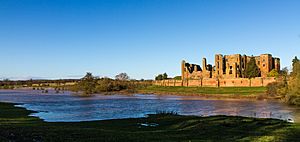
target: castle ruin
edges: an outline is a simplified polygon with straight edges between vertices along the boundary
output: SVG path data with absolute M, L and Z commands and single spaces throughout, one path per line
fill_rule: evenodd
M 245 78 L 244 72 L 245 72 L 247 63 L 250 61 L 251 57 L 254 57 L 257 65 L 260 71 L 260 77 L 264 78 L 268 76 L 269 72 L 274 69 L 277 71 L 281 70 L 280 69 L 280 59 L 274 57 L 273 58 L 271 54 L 262 54 L 259 56 L 249 56 L 238 54 L 228 55 L 216 54 L 215 57 L 215 64 L 213 67 L 211 64 L 207 64 L 206 58 L 203 58 L 202 63 L 202 67 L 201 69 L 200 65 L 187 63 L 186 61 L 182 61 L 181 65 L 182 79 L 182 80 L 191 79 L 204 79 L 209 78 L 228 79 Z

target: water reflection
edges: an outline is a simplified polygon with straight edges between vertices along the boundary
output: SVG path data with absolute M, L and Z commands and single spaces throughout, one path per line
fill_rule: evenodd
M 21 106 L 31 110 L 39 111 L 36 113 L 31 116 L 37 116 L 49 122 L 64 122 L 85 121 L 110 119 L 129 118 L 143 117 L 147 114 L 155 113 L 159 111 L 174 111 L 184 115 L 196 115 L 201 116 L 224 115 L 244 116 L 266 118 L 275 118 L 282 119 L 293 118 L 296 122 L 300 122 L 300 111 L 298 108 L 290 106 L 274 101 L 223 100 L 203 100 L 203 98 L 192 96 L 169 96 L 147 95 L 138 94 L 133 96 L 115 95 L 109 96 L 101 95 L 85 98 L 76 97 L 72 96 L 70 92 L 66 92 L 62 94 L 57 94 L 53 91 L 51 91 L 47 94 L 43 94 L 39 91 L 17 90 L 19 91 L 0 90 L 0 102 L 6 102 L 23 103 Z

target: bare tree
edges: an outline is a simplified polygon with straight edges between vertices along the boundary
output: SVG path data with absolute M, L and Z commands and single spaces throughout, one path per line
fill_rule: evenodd
M 129 80 L 129 75 L 128 77 L 127 73 L 121 73 L 115 76 L 116 81 L 117 80 L 123 80 L 121 81 Z

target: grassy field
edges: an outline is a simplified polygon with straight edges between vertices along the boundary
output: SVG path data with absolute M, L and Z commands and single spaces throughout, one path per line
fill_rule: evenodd
M 161 114 L 151 115 L 147 118 L 126 119 L 99 121 L 68 123 L 51 123 L 45 122 L 35 117 L 26 116 L 32 112 L 22 108 L 14 107 L 13 104 L 0 103 L 0 141 L 37 141 L 35 142 L 45 141 L 120 141 L 124 142 L 129 141 L 184 141 L 188 142 L 201 141 L 226 141 L 230 142 L 235 141 L 284 141 L 291 142 L 300 140 L 300 125 L 287 123 L 279 120 L 267 119 L 259 119 L 240 117 L 217 116 L 211 117 L 182 116 Z M 158 126 L 144 126 L 140 124 L 150 124 L 148 123 L 158 124 Z
M 162 94 L 189 95 L 199 95 L 214 96 L 243 97 L 255 97 L 261 95 L 265 95 L 268 88 L 264 87 L 218 87 L 220 88 L 212 87 L 180 87 L 160 86 L 147 86 L 149 87 L 139 89 L 139 92 L 147 94 L 147 93 L 152 94 L 152 93 L 157 94 Z

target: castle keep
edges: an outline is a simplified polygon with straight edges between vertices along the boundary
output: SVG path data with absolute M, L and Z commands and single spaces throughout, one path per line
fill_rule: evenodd
M 228 55 L 216 54 L 215 57 L 215 64 L 213 67 L 211 64 L 207 64 L 206 58 L 203 58 L 202 63 L 202 67 L 201 69 L 200 65 L 195 64 L 191 64 L 184 61 L 183 60 L 181 64 L 182 80 L 191 79 L 205 79 L 209 78 L 226 79 L 230 79 L 245 78 L 244 73 L 245 72 L 247 63 L 251 60 L 251 56 L 249 56 L 238 54 Z M 280 69 L 280 59 L 274 57 L 273 58 L 271 54 L 262 54 L 258 56 L 253 56 L 254 57 L 256 61 L 256 65 L 257 65 L 261 73 L 260 77 L 265 78 L 266 78 L 270 71 L 274 69 L 277 71 L 281 70 Z

